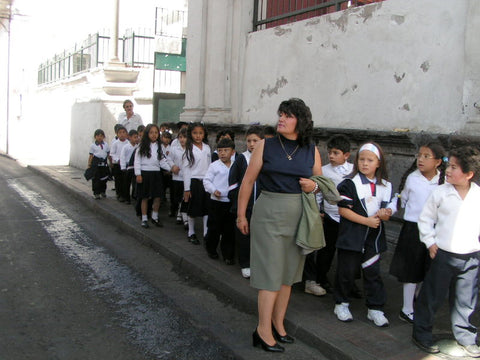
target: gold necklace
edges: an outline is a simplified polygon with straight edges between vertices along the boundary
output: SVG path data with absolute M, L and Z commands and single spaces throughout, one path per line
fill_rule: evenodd
M 298 149 L 299 147 L 298 143 L 295 149 L 294 149 L 292 153 L 288 154 L 281 139 L 281 138 L 280 134 L 278 137 L 282 148 L 285 153 L 286 156 L 288 160 L 292 160 L 292 157 Z

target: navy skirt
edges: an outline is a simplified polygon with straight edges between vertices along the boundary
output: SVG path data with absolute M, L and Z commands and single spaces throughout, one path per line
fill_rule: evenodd
M 142 179 L 142 183 L 137 183 L 137 196 L 141 199 L 145 199 L 162 198 L 163 196 L 162 176 L 161 171 L 142 171 L 141 173 Z
M 420 242 L 418 226 L 416 222 L 405 221 L 402 227 L 394 254 L 390 266 L 390 274 L 396 277 L 401 283 L 419 283 L 423 281 L 426 273 L 430 265 L 430 261 L 429 252 L 424 243 Z
M 202 217 L 208 214 L 208 207 L 210 198 L 210 194 L 205 191 L 203 184 L 203 180 L 201 179 L 192 178 L 190 186 L 191 197 L 187 204 L 187 215 L 191 217 Z

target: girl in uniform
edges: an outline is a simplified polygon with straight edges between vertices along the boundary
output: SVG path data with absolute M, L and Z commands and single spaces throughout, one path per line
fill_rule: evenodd
M 149 228 L 147 215 L 148 207 L 148 200 L 153 199 L 152 213 L 151 217 L 152 223 L 161 228 L 163 225 L 158 216 L 158 212 L 162 195 L 162 183 L 161 168 L 170 171 L 178 171 L 177 166 L 172 167 L 171 163 L 167 161 L 161 150 L 161 146 L 159 140 L 159 127 L 154 124 L 150 124 L 145 128 L 145 132 L 135 156 L 134 165 L 134 169 L 136 177 L 138 196 L 141 200 L 141 205 L 142 227 Z
M 108 159 L 110 150 L 108 144 L 104 141 L 105 137 L 105 132 L 101 129 L 97 129 L 94 133 L 95 142 L 90 147 L 88 163 L 88 168 L 92 169 L 92 189 L 94 198 L 99 199 L 102 197 L 106 197 L 106 185 L 110 175 L 108 163 Z
M 187 216 L 188 214 L 188 240 L 195 245 L 201 244 L 200 243 L 194 231 L 195 217 L 203 217 L 203 233 L 205 238 L 207 231 L 208 207 L 209 195 L 205 190 L 203 184 L 203 179 L 211 162 L 211 151 L 208 142 L 207 132 L 205 126 L 201 123 L 197 122 L 189 125 L 187 132 L 187 139 L 185 152 L 183 161 L 184 195 L 184 200 L 188 205 Z
M 415 161 L 403 176 L 399 187 L 401 206 L 405 208 L 404 217 L 404 223 L 401 230 L 390 268 L 390 274 L 396 276 L 399 281 L 403 283 L 403 306 L 399 314 L 401 320 L 413 324 L 414 311 L 413 306 L 415 294 L 420 290 L 416 286 L 423 281 L 430 262 L 427 249 L 424 244 L 420 241 L 417 222 L 421 211 L 429 195 L 439 184 L 443 184 L 445 167 L 443 161 L 445 150 L 439 143 L 432 142 L 420 147 Z
M 379 145 L 370 141 L 362 145 L 357 153 L 351 178 L 346 179 L 338 185 L 338 190 L 343 200 L 338 203 L 340 216 L 339 233 L 336 245 L 338 252 L 335 293 L 334 294 L 336 303 L 334 312 L 340 321 L 348 322 L 354 320 L 349 310 L 349 298 L 359 267 L 362 267 L 366 304 L 368 309 L 367 318 L 379 327 L 388 326 L 389 323 L 382 310 L 386 299 L 386 294 L 380 271 L 380 253 L 386 251 L 386 240 L 384 226 L 381 220 L 389 220 L 393 210 L 387 208 L 391 198 L 391 183 L 387 181 L 387 175 L 385 157 Z

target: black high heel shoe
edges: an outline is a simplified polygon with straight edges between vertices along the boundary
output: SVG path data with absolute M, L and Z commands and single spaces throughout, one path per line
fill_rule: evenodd
M 261 345 L 261 346 L 264 351 L 273 352 L 284 352 L 285 349 L 277 343 L 276 342 L 273 346 L 269 345 L 262 340 L 258 333 L 257 329 L 256 328 L 252 335 L 252 342 L 254 347 Z
M 295 340 L 294 338 L 287 334 L 283 336 L 279 334 L 272 322 L 272 330 L 274 338 L 278 341 L 282 343 L 292 344 Z

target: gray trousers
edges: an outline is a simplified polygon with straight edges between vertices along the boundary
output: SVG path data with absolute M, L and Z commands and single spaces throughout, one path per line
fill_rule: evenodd
M 454 254 L 439 249 L 424 280 L 420 294 L 416 302 L 414 320 L 413 335 L 417 340 L 427 344 L 433 344 L 432 330 L 435 314 L 448 294 L 449 300 L 452 330 L 455 338 L 461 346 L 476 344 L 477 330 L 470 322 L 470 318 L 475 309 L 478 295 L 478 281 L 479 253 L 465 254 Z

